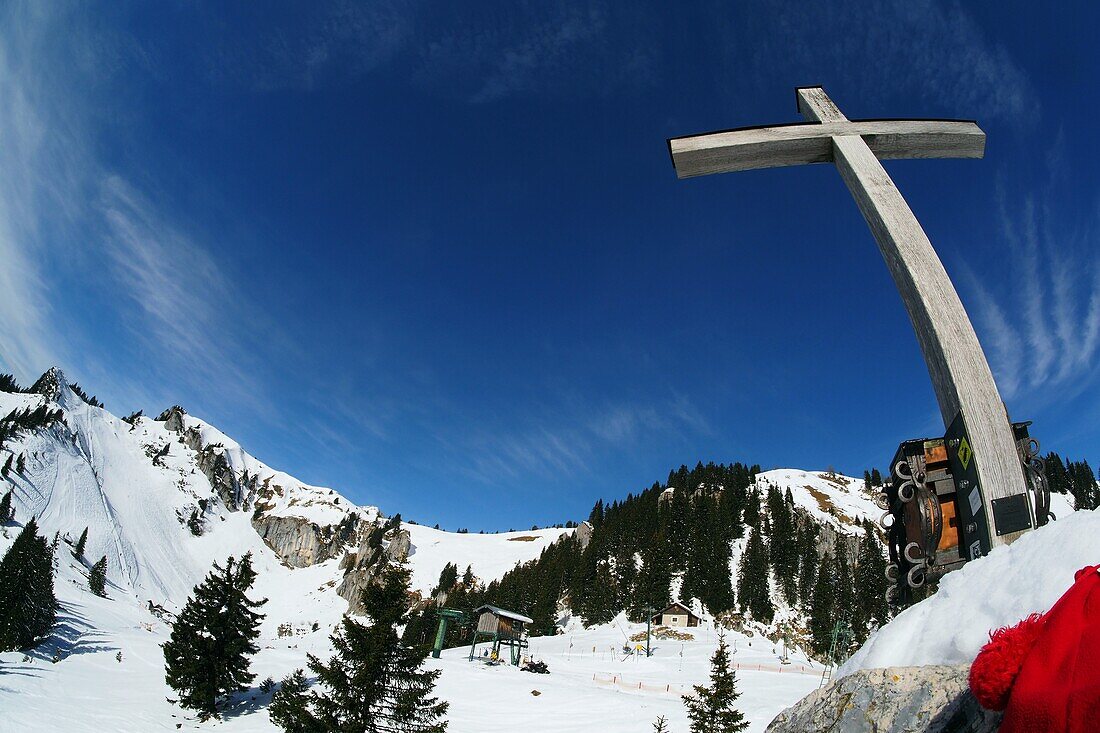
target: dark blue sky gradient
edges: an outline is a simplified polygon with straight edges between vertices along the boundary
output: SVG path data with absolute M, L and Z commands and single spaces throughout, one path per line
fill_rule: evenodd
M 1013 417 L 1032 419 L 1044 445 L 1077 458 L 1097 456 L 1099 397 L 1095 367 L 1100 318 L 1096 112 L 1096 8 L 1091 4 L 905 3 L 698 5 L 505 3 L 493 4 L 243 5 L 228 9 L 222 3 L 61 9 L 14 3 L 0 17 L 0 162 L 8 172 L 0 194 L 0 252 L 9 264 L 0 313 L 0 366 L 27 381 L 56 361 L 118 414 L 178 404 L 217 425 L 270 465 L 421 522 L 492 530 L 583 518 L 597 497 L 622 497 L 697 459 L 860 472 L 885 463 L 900 439 L 942 431 L 926 371 L 905 313 L 865 225 L 832 165 L 677 181 L 664 139 L 719 128 L 797 121 L 793 87 L 822 83 L 849 117 L 974 118 L 990 135 L 982 161 L 899 161 L 886 164 L 944 260 L 976 324 Z

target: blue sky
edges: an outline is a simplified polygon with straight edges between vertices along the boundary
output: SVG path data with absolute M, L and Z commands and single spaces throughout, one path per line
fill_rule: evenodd
M 1033 419 L 1043 445 L 1074 457 L 1098 457 L 1100 404 L 1096 363 L 1100 334 L 1100 152 L 1095 134 L 1095 4 L 915 3 L 694 3 L 454 3 L 382 2 L 366 4 L 154 4 L 4 3 L 0 13 L 0 367 L 27 381 L 57 363 L 119 414 L 180 404 L 223 429 L 273 466 L 421 522 L 497 530 L 585 517 L 594 500 L 642 489 L 681 463 L 715 460 L 860 472 L 886 462 L 900 439 L 942 431 L 925 367 L 900 301 L 867 229 L 833 167 L 815 166 L 676 181 L 665 149 L 666 137 L 736 126 L 797 121 L 793 87 L 821 83 L 850 117 L 976 118 L 990 136 L 984 161 L 900 161 L 886 164 L 943 258 L 969 310 L 1014 419 Z

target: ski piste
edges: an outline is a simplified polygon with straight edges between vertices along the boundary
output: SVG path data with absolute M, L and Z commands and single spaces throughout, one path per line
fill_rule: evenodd
M 992 537 L 1041 527 L 1054 517 L 1050 510 L 1050 495 L 1043 462 L 1039 455 L 1039 441 L 1029 435 L 1030 422 L 1013 423 L 1012 428 L 1028 493 L 991 501 L 993 517 L 985 516 L 983 488 L 964 420 L 959 413 L 943 437 L 910 439 L 900 444 L 891 462 L 889 475 L 876 501 L 884 511 L 879 521 L 886 535 L 890 558 L 886 576 L 893 584 L 888 588 L 887 599 L 893 606 L 905 606 L 913 602 L 913 590 L 987 554 L 992 546 Z

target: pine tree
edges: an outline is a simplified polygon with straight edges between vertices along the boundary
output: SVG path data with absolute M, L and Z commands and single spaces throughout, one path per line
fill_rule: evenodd
M 615 606 L 616 594 L 614 577 L 607 562 L 600 560 L 597 565 L 592 583 L 588 586 L 579 608 L 587 626 L 598 625 L 608 623 L 613 620 L 617 612 Z
M 760 522 L 760 495 L 754 487 L 748 494 L 743 519 L 745 525 L 749 527 L 757 527 Z
M 85 527 L 76 544 L 73 551 L 73 555 L 78 558 L 82 558 L 85 550 L 88 532 L 88 527 Z
M 219 698 L 244 689 L 256 676 L 249 672 L 249 657 L 259 651 L 254 641 L 259 636 L 259 623 L 264 616 L 254 610 L 267 600 L 253 601 L 247 595 L 256 577 L 249 552 L 238 563 L 231 556 L 223 567 L 215 563 L 211 572 L 194 590 L 172 628 L 170 640 L 163 645 L 167 683 L 178 692 L 181 705 L 201 712 L 204 718 L 217 714 Z
M 311 696 L 302 670 L 298 669 L 283 680 L 278 691 L 276 691 L 269 706 L 269 716 L 272 722 L 288 733 L 314 733 L 325 730 L 310 710 Z
M 642 549 L 642 564 L 637 581 L 638 603 L 648 609 L 662 609 L 668 604 L 672 576 L 671 563 L 667 541 L 663 532 L 659 531 Z
M 102 597 L 106 597 L 105 587 L 107 567 L 107 559 L 104 555 L 92 568 L 89 575 L 89 589 L 96 595 Z
M 881 548 L 881 544 L 875 535 L 873 526 L 868 522 L 864 526 L 864 536 L 861 541 L 857 557 L 857 564 L 855 572 L 855 585 L 858 613 L 853 619 L 853 628 L 857 641 L 864 641 L 870 626 L 883 624 L 888 620 L 889 608 L 885 598 L 888 582 L 885 576 L 886 560 Z
M 807 529 L 799 533 L 799 603 L 803 611 L 808 611 L 811 604 L 815 583 L 817 576 L 819 560 L 816 548 L 816 538 L 813 530 Z
M 830 635 L 834 622 L 835 597 L 832 571 L 835 566 L 834 558 L 830 555 L 826 555 L 820 562 L 811 600 L 809 625 L 811 636 L 811 645 L 814 651 L 821 657 L 828 653 L 831 639 Z
M 774 616 L 774 606 L 771 599 L 768 552 L 763 540 L 763 533 L 761 529 L 755 529 L 750 534 L 743 552 L 739 571 L 738 602 L 742 610 L 748 610 L 754 620 L 767 624 L 771 622 Z
M 709 496 L 701 495 L 694 500 L 689 517 L 689 541 L 688 562 L 681 593 L 682 599 L 699 598 L 713 615 L 727 610 L 733 606 L 734 597 L 729 570 L 730 544 L 727 532 L 723 532 L 717 521 L 717 502 Z
M 724 635 L 720 635 L 718 647 L 711 659 L 710 687 L 694 686 L 694 694 L 683 698 L 690 722 L 690 733 L 737 733 L 747 728 L 748 724 L 743 715 L 732 704 L 740 697 L 736 687 L 735 673 L 730 669 L 730 659 Z
M 0 651 L 27 649 L 48 632 L 55 622 L 57 605 L 53 590 L 53 555 L 45 538 L 38 535 L 36 521 L 32 518 L 25 526 L 0 562 Z
M 436 589 L 432 594 L 433 596 L 441 592 L 445 593 L 451 590 L 457 582 L 458 578 L 458 569 L 456 564 L 452 563 L 447 563 L 441 571 Z
M 1070 463 L 1070 477 L 1072 485 L 1072 491 L 1074 498 L 1074 505 L 1076 510 L 1092 510 L 1100 507 L 1100 491 L 1098 491 L 1096 474 L 1086 461 Z
M 449 704 L 430 696 L 440 671 L 420 669 L 427 650 L 405 647 L 398 641 L 397 628 L 406 616 L 409 570 L 393 565 L 384 571 L 380 584 L 371 584 L 364 592 L 364 603 L 371 616 L 371 624 L 362 624 L 345 615 L 338 631 L 331 638 L 336 653 L 327 662 L 308 654 L 310 669 L 317 675 L 320 688 L 308 694 L 300 672 L 288 678 L 276 696 L 280 704 L 272 710 L 272 720 L 286 731 L 361 731 L 367 733 L 441 733 L 446 730 L 445 714 Z
M 1070 492 L 1070 483 L 1067 470 L 1060 456 L 1057 453 L 1051 452 L 1044 459 L 1045 467 L 1045 471 L 1049 487 L 1051 492 L 1064 494 Z
M 25 453 L 20 453 L 17 460 L 16 466 L 16 470 L 19 475 L 25 475 L 26 465 L 26 458 Z
M 667 718 L 664 716 L 659 716 L 653 724 L 653 729 L 654 733 L 670 733 L 667 723 Z
M 875 487 L 879 487 L 883 485 L 883 480 L 881 474 L 877 468 L 873 468 L 871 471 L 871 485 Z
M 13 490 L 9 489 L 0 500 L 0 524 L 11 522 L 14 518 L 13 495 Z
M 847 561 L 847 554 L 844 542 L 838 538 L 834 560 L 833 574 L 834 596 L 834 613 L 837 620 L 843 620 L 850 625 L 857 608 L 852 571 L 851 567 Z
M 15 458 L 15 453 L 10 454 L 0 470 L 0 477 L 7 478 L 11 472 L 13 468 L 13 462 Z

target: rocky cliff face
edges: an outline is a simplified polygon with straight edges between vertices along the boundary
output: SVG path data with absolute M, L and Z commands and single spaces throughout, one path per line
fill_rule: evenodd
M 321 526 L 304 518 L 291 516 L 273 516 L 258 512 L 253 516 L 252 524 L 261 538 L 279 557 L 285 564 L 295 568 L 306 567 L 344 555 L 349 545 L 355 541 L 360 530 L 360 520 L 358 514 L 349 514 L 340 524 L 332 526 Z
M 348 552 L 340 566 L 346 568 L 345 575 L 336 592 L 349 602 L 349 614 L 364 614 L 366 610 L 362 603 L 363 590 L 378 577 L 388 563 L 402 563 L 407 559 L 411 548 L 411 536 L 407 530 L 396 528 L 384 533 L 382 527 L 376 527 L 364 537 L 356 552 Z
M 996 733 L 1002 715 L 983 710 L 969 693 L 968 682 L 969 665 L 931 666 L 860 670 L 812 693 L 778 716 L 767 728 L 767 733 Z

